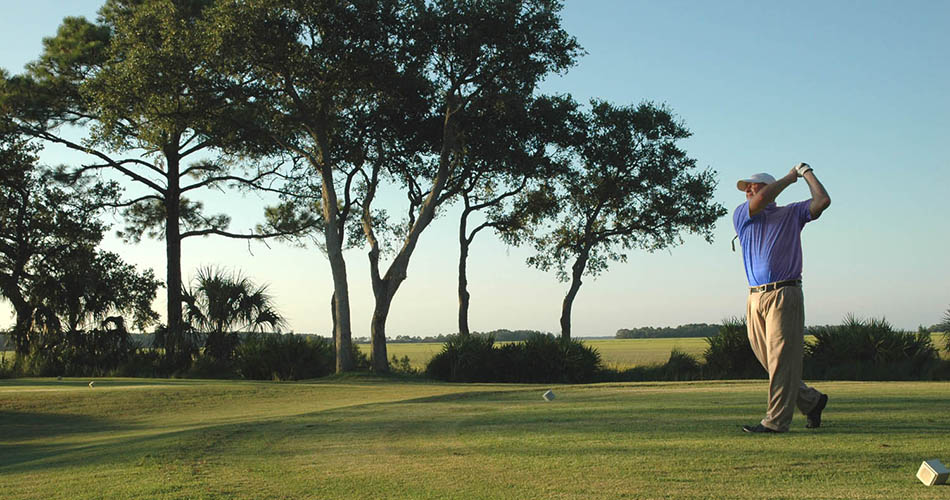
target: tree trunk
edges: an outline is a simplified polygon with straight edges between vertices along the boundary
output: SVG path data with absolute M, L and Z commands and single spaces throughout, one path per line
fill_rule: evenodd
M 336 372 L 339 373 L 353 370 L 353 361 L 351 353 L 351 333 L 350 312 L 347 277 L 345 263 L 343 258 L 341 245 L 338 244 L 337 250 L 327 252 L 330 256 L 331 269 L 334 283 L 334 290 L 332 303 L 336 360 Z M 328 250 L 331 242 L 328 237 Z
M 334 314 L 334 335 L 337 373 L 353 370 L 353 360 L 351 354 L 351 323 L 346 265 L 342 250 L 345 221 L 340 219 L 338 197 L 336 192 L 332 166 L 328 157 L 329 143 L 326 137 L 320 133 L 313 136 L 319 147 L 316 159 L 311 161 L 313 166 L 320 173 L 322 185 L 321 195 L 322 211 L 325 223 L 324 238 L 334 286 L 333 302 Z
M 563 301 L 562 306 L 562 311 L 560 319 L 562 340 L 571 340 L 571 313 L 573 302 L 582 284 L 581 278 L 586 267 L 586 263 L 589 256 L 589 249 L 584 251 L 580 254 L 572 267 L 572 279 L 570 288 Z
M 332 331 L 335 332 L 337 327 L 336 301 L 335 293 L 331 293 L 331 300 L 330 307 L 332 323 Z
M 373 370 L 384 374 L 389 371 L 389 365 L 386 357 L 386 347 L 385 326 L 393 298 L 401 284 L 406 279 L 409 260 L 422 232 L 433 219 L 436 201 L 444 186 L 445 182 L 445 176 L 438 176 L 429 197 L 422 206 L 419 217 L 411 229 L 404 245 L 394 259 L 384 277 L 380 279 L 378 275 L 378 265 L 379 261 L 378 248 L 374 247 L 370 253 L 375 301 L 371 330 L 371 335 L 373 347 Z
M 24 359 L 29 353 L 31 340 L 30 335 L 32 328 L 34 307 L 22 299 L 20 300 L 13 300 L 16 317 L 15 327 L 11 332 L 14 342 L 17 359 Z
M 468 316 L 470 300 L 470 295 L 467 289 L 467 260 L 469 243 L 465 242 L 460 248 L 458 289 L 459 299 L 458 322 L 459 334 L 463 336 L 470 335 Z
M 348 321 L 345 329 L 339 319 L 341 315 L 345 315 L 349 320 L 349 310 L 348 299 L 346 305 L 337 300 L 336 290 L 334 292 L 331 298 L 331 312 L 333 327 L 335 347 L 336 367 L 335 366 L 336 373 L 354 370 L 354 360 L 352 356 L 352 342 L 350 334 L 350 329 Z M 347 285 L 345 277 L 342 288 L 345 293 Z M 340 287 L 335 284 L 335 290 Z
M 386 322 L 394 294 L 384 293 L 383 297 L 377 296 L 372 319 L 371 330 L 372 352 L 372 367 L 375 372 L 380 373 L 388 373 L 390 369 L 388 358 L 385 332 Z
M 379 267 L 379 247 L 372 230 L 370 207 L 378 175 L 374 172 L 372 180 L 371 192 L 368 196 L 364 208 L 363 223 L 371 248 L 369 255 L 375 300 L 375 304 L 371 328 L 371 334 L 373 353 L 373 370 L 383 373 L 390 371 L 386 351 L 385 325 L 393 298 L 401 284 L 406 278 L 409 261 L 422 233 L 432 221 L 450 173 L 450 163 L 457 139 L 453 114 L 454 104 L 451 95 L 443 124 L 443 139 L 438 168 L 429 193 L 421 205 L 418 216 L 408 233 L 403 245 L 395 257 L 384 277 L 380 278 Z
M 467 223 L 468 211 L 464 210 L 461 218 L 459 232 L 459 240 L 460 250 L 458 270 L 458 292 L 459 302 L 458 319 L 459 335 L 464 336 L 470 335 L 470 331 L 468 321 L 468 315 L 470 299 L 470 295 L 467 289 L 467 258 L 469 253 L 470 241 L 467 236 Z
M 185 337 L 182 313 L 181 247 L 180 224 L 180 159 L 176 153 L 166 152 L 167 180 L 167 188 L 165 197 L 166 219 L 165 239 L 166 243 L 166 272 L 167 300 L 166 309 L 167 313 L 166 354 L 177 368 L 184 368 L 190 357 L 190 351 L 185 344 Z

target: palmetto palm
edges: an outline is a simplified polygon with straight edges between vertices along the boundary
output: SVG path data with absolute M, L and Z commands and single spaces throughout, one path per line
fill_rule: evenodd
M 183 287 L 183 315 L 186 322 L 194 331 L 207 334 L 204 351 L 216 359 L 229 359 L 239 340 L 239 333 L 249 331 L 278 331 L 285 323 L 284 319 L 276 310 L 272 296 L 268 294 L 266 285 L 258 286 L 238 271 L 227 271 L 218 267 L 208 266 L 199 269 L 190 286 Z

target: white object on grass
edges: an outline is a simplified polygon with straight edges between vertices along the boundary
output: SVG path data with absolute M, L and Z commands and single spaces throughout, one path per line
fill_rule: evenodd
M 95 386 L 95 382 L 94 381 L 90 381 L 89 386 L 91 388 L 93 388 Z
M 950 471 L 937 459 L 933 459 L 924 461 L 917 472 L 917 478 L 926 485 L 930 486 L 940 484 L 946 483 L 950 475 Z
M 542 394 L 542 396 L 544 400 L 549 402 L 555 399 L 555 395 L 552 390 L 549 390 Z

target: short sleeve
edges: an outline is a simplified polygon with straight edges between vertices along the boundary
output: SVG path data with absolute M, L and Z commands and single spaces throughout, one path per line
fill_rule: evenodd
M 803 227 L 804 225 L 812 220 L 811 211 L 810 212 L 811 199 L 794 203 L 792 206 L 797 219 L 799 223 L 799 227 Z
M 743 226 L 750 218 L 748 206 L 748 200 L 738 206 L 735 210 L 733 216 L 734 228 L 737 234 L 738 234 Z

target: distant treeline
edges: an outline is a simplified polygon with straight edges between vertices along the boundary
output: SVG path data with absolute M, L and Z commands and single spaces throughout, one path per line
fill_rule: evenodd
M 552 336 L 555 334 L 548 332 L 542 332 L 531 330 L 517 330 L 499 329 L 487 332 L 480 332 L 474 331 L 473 334 L 483 336 L 492 335 L 497 342 L 519 341 L 523 341 L 533 334 L 540 334 Z M 393 338 L 387 338 L 387 343 L 444 343 L 450 340 L 450 338 L 458 334 L 438 334 L 440 335 L 423 337 L 417 336 L 399 335 Z M 368 337 L 357 337 L 353 340 L 357 343 L 369 343 Z
M 716 336 L 719 332 L 720 324 L 699 323 L 682 325 L 674 327 L 642 327 L 631 329 L 621 329 L 616 332 L 615 339 L 660 338 L 703 337 Z M 487 332 L 472 332 L 478 335 L 492 335 L 497 342 L 523 341 L 533 334 L 555 335 L 550 332 L 542 332 L 531 330 L 517 330 L 500 329 Z M 399 335 L 394 338 L 388 338 L 387 343 L 446 343 L 454 334 L 438 334 L 440 335 L 423 337 L 417 336 Z M 130 333 L 131 340 L 140 346 L 151 346 L 154 334 Z M 0 333 L 0 350 L 12 350 L 13 346 L 7 335 Z M 941 325 L 934 325 L 928 328 L 920 326 L 920 330 L 935 333 L 939 333 L 948 328 Z M 806 326 L 806 335 L 810 335 L 816 330 L 829 328 L 829 326 L 814 326 Z M 369 343 L 369 337 L 354 337 L 354 343 Z M 294 333 L 299 336 L 311 336 L 325 338 L 330 337 L 317 334 L 301 333 Z M 596 337 L 605 339 L 610 337 Z
M 151 333 L 130 333 L 129 336 L 130 341 L 139 346 L 144 347 L 152 347 L 155 334 Z M 13 350 L 14 347 L 12 342 L 7 334 L 0 333 L 0 350 Z M 294 335 L 306 337 L 309 336 L 320 337 L 326 339 L 330 337 L 315 334 L 301 333 L 294 333 Z M 205 335 L 203 334 L 198 335 L 198 339 L 202 342 L 204 341 Z M 242 338 L 246 336 L 246 332 L 237 334 Z
M 702 337 L 708 337 L 718 335 L 721 324 L 713 324 L 700 323 L 682 325 L 674 327 L 642 327 L 631 329 L 618 329 L 615 338 L 620 339 L 661 338 Z M 805 327 L 805 335 L 813 335 L 815 331 L 826 330 L 833 327 L 831 325 L 814 325 Z M 918 330 L 938 333 L 948 328 L 940 324 L 928 327 L 921 326 Z
M 717 335 L 721 325 L 715 324 L 697 323 L 699 324 L 691 324 L 681 325 L 674 327 L 641 327 L 630 329 L 619 329 L 616 334 L 616 338 L 621 339 L 656 338 L 702 337 L 708 337 Z

